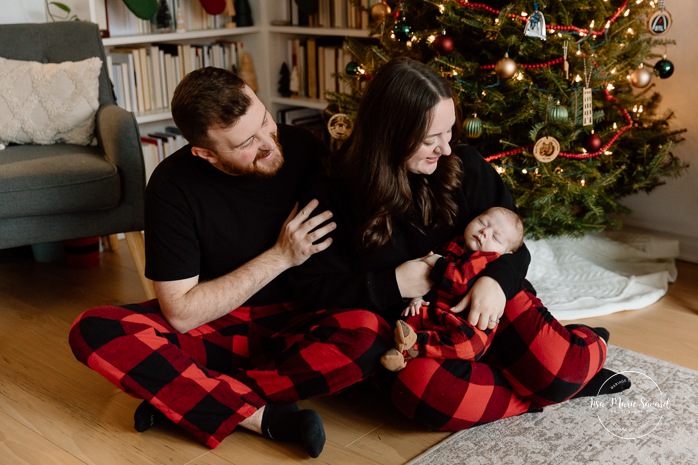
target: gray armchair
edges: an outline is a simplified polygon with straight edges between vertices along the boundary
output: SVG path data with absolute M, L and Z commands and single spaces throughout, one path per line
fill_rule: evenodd
M 101 57 L 103 64 L 99 79 L 99 109 L 96 116 L 96 147 L 66 144 L 46 145 L 10 145 L 0 152 L 0 249 L 68 239 L 126 233 L 126 238 L 148 298 L 154 297 L 151 283 L 144 278 L 143 229 L 143 197 L 145 185 L 144 163 L 138 127 L 133 114 L 117 106 L 107 71 L 104 49 L 97 25 L 79 20 L 49 23 L 0 25 L 0 56 L 8 59 L 54 63 L 83 60 L 92 57 Z

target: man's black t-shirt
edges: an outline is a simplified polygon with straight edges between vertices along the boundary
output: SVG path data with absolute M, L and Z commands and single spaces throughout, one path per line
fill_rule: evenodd
M 188 145 L 162 161 L 152 175 L 146 189 L 145 212 L 146 276 L 154 281 L 170 281 L 199 276 L 200 281 L 211 280 L 228 273 L 270 248 L 276 242 L 282 226 L 299 198 L 301 191 L 318 168 L 324 149 L 318 140 L 306 131 L 290 126 L 279 125 L 279 141 L 282 147 L 285 161 L 280 171 L 272 178 L 232 176 L 222 172 L 203 159 L 192 155 Z M 292 292 L 285 272 L 267 285 L 248 301 L 248 305 L 260 305 L 292 299 Z

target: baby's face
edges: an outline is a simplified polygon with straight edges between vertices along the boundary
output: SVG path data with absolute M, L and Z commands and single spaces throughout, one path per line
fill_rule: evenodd
M 517 229 L 515 224 L 510 217 L 500 210 L 489 210 L 484 213 L 473 220 L 467 225 L 464 234 L 465 244 L 469 250 L 473 251 L 494 252 L 501 254 L 509 253 L 513 248 L 521 233 Z

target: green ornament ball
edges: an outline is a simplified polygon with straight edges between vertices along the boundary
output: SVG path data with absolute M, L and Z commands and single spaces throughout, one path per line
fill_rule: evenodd
M 346 74 L 355 76 L 359 74 L 359 70 L 360 68 L 359 64 L 353 61 L 351 61 L 346 65 L 345 70 Z
M 411 31 L 411 27 L 409 24 L 402 22 L 395 24 L 393 31 L 395 36 L 397 40 L 401 41 L 405 41 L 409 40 Z
M 550 107 L 548 111 L 548 116 L 550 120 L 560 122 L 568 120 L 568 110 L 565 106 L 559 105 L 555 105 Z
M 668 78 L 673 74 L 674 70 L 674 66 L 672 62 L 666 59 L 662 59 L 655 64 L 654 68 L 657 75 L 662 79 Z
M 466 137 L 474 139 L 474 138 L 478 138 L 482 135 L 483 129 L 483 121 L 475 116 L 465 119 L 462 127 Z

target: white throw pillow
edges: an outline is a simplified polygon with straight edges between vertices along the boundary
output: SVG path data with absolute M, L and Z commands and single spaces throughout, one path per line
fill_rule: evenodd
M 77 62 L 47 63 L 13 60 L 0 57 L 0 143 L 39 144 L 65 143 L 83 145 L 91 145 L 94 140 L 95 114 L 98 108 L 99 78 L 102 60 L 96 57 Z

